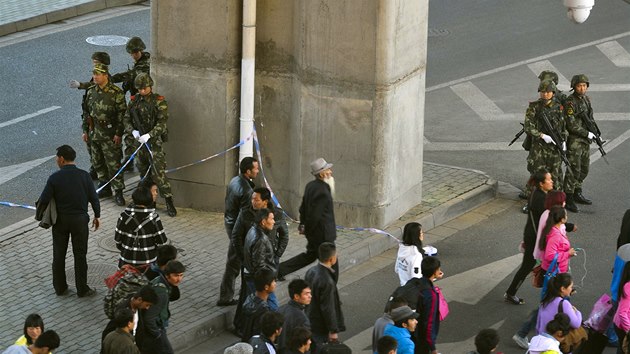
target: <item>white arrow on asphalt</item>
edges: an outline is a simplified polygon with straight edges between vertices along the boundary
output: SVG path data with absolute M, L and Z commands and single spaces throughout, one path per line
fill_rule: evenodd
M 438 338 L 437 346 L 438 352 L 445 353 L 465 353 L 474 349 L 475 347 L 474 342 L 475 336 L 473 336 L 463 341 L 451 343 L 440 343 Z M 505 320 L 501 320 L 490 327 L 496 330 L 500 328 L 503 324 Z
M 10 180 L 28 171 L 29 170 L 38 166 L 45 162 L 49 161 L 54 157 L 54 155 L 46 157 L 10 166 L 0 167 L 0 185 L 5 183 Z
M 522 255 L 521 253 L 455 275 L 436 282 L 436 285 L 440 287 L 447 301 L 455 301 L 471 305 L 475 305 L 518 267 L 521 263 Z

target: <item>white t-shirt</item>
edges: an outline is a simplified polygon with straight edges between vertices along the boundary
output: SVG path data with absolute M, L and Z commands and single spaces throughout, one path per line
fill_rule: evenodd
M 395 271 L 399 277 L 401 286 L 407 283 L 412 278 L 422 278 L 421 269 L 421 264 L 423 257 L 422 255 L 415 245 L 409 246 L 400 243 L 395 264 Z

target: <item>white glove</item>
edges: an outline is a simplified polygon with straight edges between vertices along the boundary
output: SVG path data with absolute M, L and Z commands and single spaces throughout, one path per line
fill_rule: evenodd
M 79 88 L 80 84 L 77 80 L 71 80 L 69 83 L 69 87 L 72 88 Z
M 132 131 L 132 135 L 137 141 L 140 137 L 141 136 L 139 131 L 138 130 L 134 130 Z
M 566 151 L 565 152 L 567 151 L 566 145 L 566 142 L 563 142 L 562 145 L 562 151 Z
M 554 144 L 555 146 L 555 143 L 551 137 L 545 134 L 542 134 L 542 138 L 545 142 L 549 144 Z
M 590 132 L 588 132 L 587 138 L 591 140 L 595 138 L 597 136 L 594 133 Z
M 150 137 L 150 135 L 149 134 L 145 134 L 141 136 L 138 139 L 139 142 L 142 143 L 147 143 L 149 141 Z

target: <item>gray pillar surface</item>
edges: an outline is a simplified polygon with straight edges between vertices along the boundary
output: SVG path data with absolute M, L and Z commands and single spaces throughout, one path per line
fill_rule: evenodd
M 310 162 L 320 156 L 333 163 L 337 189 L 335 200 L 338 225 L 381 227 L 394 220 L 421 201 L 428 0 L 391 0 L 299 1 L 265 0 L 257 3 L 257 28 L 255 106 L 254 111 L 258 136 L 263 154 L 263 166 L 270 185 L 289 214 L 296 218 L 304 185 L 313 178 L 308 171 Z M 242 2 L 238 1 L 161 0 L 152 2 L 152 73 L 156 81 L 156 91 L 167 97 L 170 112 L 168 153 L 168 166 L 176 166 L 208 156 L 238 143 Z M 170 174 L 175 200 L 181 206 L 222 211 L 226 183 L 237 173 L 237 151 L 202 164 Z M 264 184 L 259 176 L 257 185 Z

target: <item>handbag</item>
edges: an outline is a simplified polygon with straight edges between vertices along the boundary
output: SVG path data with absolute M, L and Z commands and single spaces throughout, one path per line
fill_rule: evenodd
M 443 321 L 447 316 L 449 312 L 449 309 L 448 304 L 443 295 L 440 288 L 436 286 L 435 288 L 437 295 L 438 293 L 439 317 L 440 321 Z
M 532 286 L 536 288 L 542 288 L 543 286 L 545 272 L 542 268 L 540 264 L 536 266 L 535 266 L 532 271 Z
M 587 341 L 588 337 L 588 333 L 584 327 L 582 326 L 576 328 L 571 328 L 568 334 L 564 337 L 564 341 L 560 344 L 561 351 L 564 353 L 570 353 L 578 348 L 582 343 Z M 559 302 L 558 309 L 558 313 L 563 313 L 563 303 L 565 300 L 564 298 Z
M 614 316 L 613 305 L 611 297 L 608 294 L 604 293 L 595 303 L 590 314 L 588 318 L 584 323 L 584 325 L 599 333 L 605 333 L 609 326 Z

